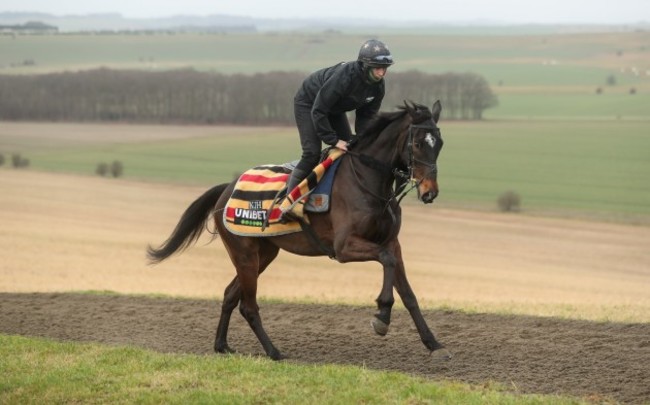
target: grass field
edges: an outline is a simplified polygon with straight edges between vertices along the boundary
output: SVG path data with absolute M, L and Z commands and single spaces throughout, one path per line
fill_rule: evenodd
M 508 404 L 583 404 L 580 400 L 549 395 L 519 395 L 502 391 L 498 384 L 487 384 L 481 388 L 453 382 L 435 382 L 394 372 L 379 372 L 360 367 L 333 365 L 309 366 L 287 363 L 275 363 L 265 359 L 236 356 L 220 358 L 218 362 L 211 356 L 161 354 L 141 349 L 125 347 L 111 347 L 94 344 L 57 343 L 44 340 L 0 335 L 0 363 L 4 372 L 0 382 L 0 401 L 5 404 L 30 403 L 36 399 L 49 403 L 77 403 L 94 404 L 117 403 L 152 403 L 182 404 L 195 403 L 230 404 L 270 403 L 296 404 L 311 403 L 326 404 L 363 403 Z
M 445 145 L 440 161 L 441 196 L 438 203 L 445 206 L 495 210 L 497 197 L 510 189 L 521 195 L 523 211 L 529 213 L 592 217 L 598 219 L 645 223 L 650 215 L 650 188 L 647 182 L 650 166 L 646 151 L 650 149 L 650 121 L 580 121 L 537 120 L 533 121 L 494 121 L 475 123 L 441 123 Z M 0 129 L 0 153 L 19 153 L 30 159 L 31 167 L 41 170 L 92 175 L 98 163 L 119 160 L 124 164 L 126 178 L 133 179 L 207 185 L 228 181 L 246 169 L 262 163 L 282 163 L 296 159 L 299 155 L 294 128 L 137 126 L 127 125 L 44 124 L 5 123 Z
M 430 73 L 457 72 L 474 72 L 486 78 L 499 98 L 500 104 L 486 113 L 486 118 L 521 117 L 593 117 L 615 119 L 619 117 L 640 117 L 648 120 L 650 108 L 650 32 L 621 32 L 617 33 L 523 35 L 496 36 L 492 35 L 457 35 L 389 34 L 381 37 L 389 46 L 397 61 L 391 71 L 419 70 Z M 257 34 L 204 35 L 196 34 L 161 35 L 77 35 L 0 37 L 0 74 L 22 74 L 80 70 L 101 67 L 152 70 L 186 68 L 227 73 L 253 73 L 277 70 L 309 72 L 338 62 L 356 58 L 357 45 L 376 34 L 261 33 Z M 607 78 L 614 76 L 615 84 L 608 87 Z M 33 60 L 36 65 L 24 66 L 24 60 Z M 599 96 L 595 92 L 599 86 L 605 92 Z M 633 87 L 637 95 L 628 94 Z
M 402 243 L 411 282 L 424 307 L 577 318 L 607 322 L 649 322 L 648 269 L 650 206 L 650 136 L 650 32 L 621 33 L 554 35 L 449 35 L 391 34 L 383 37 L 398 60 L 393 70 L 419 69 L 426 72 L 473 71 L 486 77 L 499 98 L 499 106 L 487 111 L 484 123 L 440 122 L 446 145 L 439 160 L 441 194 L 433 208 L 406 201 Z M 0 122 L 0 154 L 20 153 L 32 162 L 28 170 L 0 169 L 0 247 L 0 291 L 110 290 L 125 293 L 209 297 L 219 295 L 234 274 L 224 248 L 201 242 L 189 253 L 152 269 L 145 264 L 144 247 L 164 240 L 182 211 L 207 185 L 230 180 L 237 173 L 256 164 L 286 162 L 299 156 L 294 128 L 193 127 Z M 511 395 L 488 381 L 481 387 L 427 381 L 395 373 L 372 372 L 362 367 L 300 366 L 244 357 L 219 358 L 159 354 L 132 348 L 58 343 L 0 335 L 0 403 L 48 402 L 235 403 L 268 402 L 546 404 L 581 403 L 567 398 Z M 333 35 L 292 33 L 288 34 L 135 36 L 0 36 L 0 74 L 31 74 L 104 67 L 155 70 L 185 67 L 227 73 L 250 73 L 277 70 L 309 71 L 355 57 L 357 45 L 373 33 Z M 259 294 L 267 299 L 371 304 L 378 291 L 382 274 L 375 263 L 350 264 L 343 269 L 327 260 L 280 255 L 277 265 L 264 275 Z M 496 197 L 508 189 L 521 194 L 523 215 L 496 214 Z M 93 175 L 98 162 L 123 161 L 125 179 L 103 179 Z M 605 84 L 611 74 L 616 77 L 616 85 Z M 25 67 L 23 61 L 32 59 L 37 64 Z M 233 389 L 223 381 L 240 383 Z
M 0 62 L 8 73 L 23 73 L 71 70 L 101 66 L 120 68 L 165 69 L 191 66 L 201 70 L 216 70 L 227 73 L 250 73 L 277 70 L 294 71 L 310 71 L 339 61 L 355 59 L 358 45 L 375 33 L 353 35 L 301 34 L 265 34 L 202 35 L 198 34 L 156 35 L 77 35 L 0 37 L 0 46 L 3 51 Z M 650 54 L 647 44 L 649 33 L 643 32 L 622 33 L 510 36 L 465 36 L 389 35 L 381 37 L 389 46 L 398 61 L 393 69 L 401 71 L 415 69 L 431 72 L 456 71 L 474 71 L 487 76 L 492 83 L 500 79 L 507 83 L 512 75 L 512 84 L 604 84 L 601 74 L 606 72 L 621 73 L 621 68 L 628 71 L 621 76 L 630 82 L 640 82 L 645 75 L 635 76 L 630 69 L 635 68 L 644 74 Z M 37 65 L 10 67 L 11 63 L 17 63 L 32 58 Z M 493 67 L 492 72 L 482 70 Z M 599 74 L 590 77 L 591 72 Z

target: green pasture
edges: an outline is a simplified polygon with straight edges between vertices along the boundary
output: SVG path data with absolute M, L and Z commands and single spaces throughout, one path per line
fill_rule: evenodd
M 523 210 L 578 212 L 583 211 L 613 218 L 629 215 L 650 215 L 650 186 L 647 181 L 650 170 L 650 160 L 647 155 L 650 145 L 650 125 L 644 121 L 518 121 L 505 121 L 473 124 L 455 123 L 443 128 L 445 139 L 445 148 L 441 157 L 439 178 L 442 188 L 441 201 L 460 204 L 475 202 L 485 206 L 492 204 L 503 191 L 512 190 L 521 196 Z
M 225 130 L 215 127 L 214 136 L 138 143 L 115 143 L 97 144 L 90 146 L 77 146 L 70 144 L 65 147 L 52 147 L 42 148 L 31 141 L 23 145 L 15 144 L 4 146 L 5 150 L 20 150 L 23 155 L 31 160 L 31 167 L 41 170 L 82 174 L 92 174 L 99 162 L 110 163 L 115 160 L 121 161 L 125 168 L 125 177 L 133 179 L 210 185 L 231 180 L 247 169 L 257 165 L 271 163 L 282 163 L 298 159 L 300 154 L 299 150 L 297 130 L 286 128 L 262 135 L 257 134 L 255 128 L 250 128 L 250 133 L 235 135 L 230 134 Z M 0 148 L 3 139 L 0 128 Z
M 499 99 L 499 105 L 486 111 L 486 117 L 587 116 L 632 116 L 650 119 L 650 32 L 622 32 L 618 33 L 489 35 L 467 34 L 443 35 L 388 31 L 379 37 L 388 44 L 397 61 L 390 71 L 418 70 L 429 73 L 460 72 L 473 72 L 485 77 Z M 358 45 L 368 38 L 378 36 L 378 32 L 322 33 L 309 32 L 241 34 L 109 35 L 74 34 L 31 36 L 0 36 L 0 74 L 34 74 L 92 69 L 102 67 L 117 69 L 135 69 L 155 71 L 186 68 L 230 74 L 250 74 L 280 70 L 309 72 L 338 62 L 355 59 Z M 594 93 L 600 86 L 605 92 L 599 96 Z M 619 95 L 618 99 L 606 98 L 610 93 Z M 615 84 L 607 85 L 612 76 Z M 628 94 L 633 88 L 637 95 Z M 25 61 L 34 61 L 26 66 Z
M 367 403 L 380 404 L 394 403 L 469 404 L 584 404 L 582 400 L 567 397 L 520 394 L 506 391 L 505 387 L 488 383 L 479 388 L 456 382 L 427 380 L 399 373 L 374 371 L 363 367 L 332 365 L 309 366 L 285 362 L 273 362 L 268 359 L 242 356 L 207 356 L 162 354 L 133 347 L 114 347 L 96 344 L 60 343 L 42 339 L 0 335 L 0 403 L 9 404 L 46 403 L 76 403 L 99 404 L 111 403 L 174 404 L 203 403 L 226 404 L 273 403 L 307 403 L 330 404 Z
M 81 68 L 100 67 L 156 69 L 193 66 L 200 70 L 213 70 L 228 73 L 250 73 L 276 70 L 295 71 L 309 71 L 335 62 L 355 59 L 358 47 L 366 38 L 378 37 L 377 33 L 369 32 L 364 34 L 272 33 L 247 34 L 105 35 L 80 34 L 25 36 L 0 36 L 0 63 L 5 73 L 22 73 L 70 70 Z M 642 64 L 650 57 L 648 45 L 650 33 L 640 32 L 625 33 L 553 35 L 489 36 L 445 36 L 406 34 L 378 35 L 390 48 L 396 59 L 394 70 L 417 69 L 427 71 L 445 71 L 450 66 L 460 66 L 462 70 L 495 64 L 512 65 L 514 72 L 517 67 L 547 67 L 561 70 L 563 66 L 581 66 L 583 72 L 595 68 L 648 68 Z M 10 66 L 31 58 L 36 63 L 32 66 Z M 538 70 L 528 80 L 529 85 L 535 83 Z
M 600 219 L 631 220 L 650 217 L 650 157 L 650 122 L 641 120 L 496 120 L 483 122 L 440 122 L 445 145 L 439 161 L 439 181 L 441 189 L 438 205 L 495 210 L 497 197 L 507 191 L 513 191 L 521 195 L 523 211 L 529 213 L 596 216 Z M 21 144 L 17 137 L 10 137 L 0 127 L 0 153 L 19 152 L 30 161 L 33 169 L 93 175 L 98 163 L 119 160 L 124 164 L 126 178 L 151 181 L 209 185 L 228 181 L 246 169 L 261 164 L 286 162 L 297 159 L 299 153 L 296 130 L 292 128 L 278 128 L 261 136 L 253 127 L 249 133 L 233 135 L 223 128 L 215 127 L 213 136 L 176 140 L 150 141 L 142 143 L 101 143 L 83 147 L 72 144 L 52 148 L 50 133 Z
M 650 93 L 636 94 L 630 94 L 626 91 L 621 93 L 620 89 L 602 86 L 602 94 L 596 94 L 592 88 L 561 95 L 549 93 L 527 94 L 507 94 L 499 96 L 499 108 L 490 109 L 485 112 L 486 120 L 501 119 L 523 119 L 530 120 L 540 119 L 544 120 L 557 119 L 562 121 L 571 120 L 584 120 L 598 122 L 604 120 L 633 120 L 650 122 Z
M 440 163 L 441 194 L 438 203 L 492 209 L 499 194 L 510 189 L 522 195 L 524 211 L 583 211 L 609 218 L 650 214 L 650 187 L 646 184 L 650 171 L 650 136 L 650 32 L 632 32 L 576 34 L 524 33 L 517 35 L 482 35 L 468 31 L 462 34 L 402 33 L 389 30 L 379 37 L 387 43 L 398 61 L 391 70 L 404 71 L 414 69 L 432 73 L 469 71 L 484 75 L 498 97 L 499 105 L 484 112 L 485 121 L 474 123 L 446 122 L 443 109 L 442 126 L 446 144 Z M 0 36 L 0 74 L 25 74 L 104 67 L 155 70 L 189 67 L 200 70 L 248 74 L 278 70 L 305 72 L 355 57 L 359 43 L 378 32 L 338 33 L 266 33 L 252 34 L 100 35 Z M 127 178 L 205 184 L 228 181 L 236 174 L 259 163 L 281 163 L 299 158 L 299 152 L 295 128 L 279 128 L 271 135 L 233 136 L 216 127 L 214 137 L 141 143 L 56 144 L 56 139 L 46 137 L 9 143 L 3 139 L 0 125 L 0 153 L 22 152 L 36 169 L 91 174 L 99 162 L 123 161 Z M 17 62 L 34 59 L 34 66 L 24 66 Z M 611 75 L 615 82 L 606 83 Z M 395 107 L 385 105 L 384 111 Z

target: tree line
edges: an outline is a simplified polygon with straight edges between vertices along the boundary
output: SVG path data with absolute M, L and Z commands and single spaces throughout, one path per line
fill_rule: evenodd
M 189 69 L 154 72 L 130 70 L 103 69 L 35 75 L 0 75 L 0 120 L 37 121 L 98 121 L 152 123 L 230 124 L 255 125 L 294 124 L 293 109 L 293 96 L 307 74 L 303 72 L 273 72 L 248 75 L 242 74 L 229 75 L 211 72 L 201 72 Z M 392 110 L 406 99 L 431 106 L 435 100 L 441 99 L 445 119 L 477 120 L 482 118 L 483 112 L 498 102 L 484 77 L 471 73 L 428 74 L 417 71 L 391 72 L 386 81 L 386 96 L 382 106 L 382 110 Z

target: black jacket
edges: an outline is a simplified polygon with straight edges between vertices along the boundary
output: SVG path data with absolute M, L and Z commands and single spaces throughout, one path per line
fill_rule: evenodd
M 340 63 L 336 65 L 316 71 L 306 78 L 294 98 L 294 102 L 301 105 L 311 107 L 312 118 L 317 134 L 323 142 L 329 145 L 335 145 L 339 138 L 329 122 L 328 116 L 336 114 L 344 114 L 349 111 L 356 110 L 355 131 L 358 135 L 364 129 L 372 117 L 379 111 L 385 92 L 384 80 L 373 83 L 367 78 L 359 61 Z

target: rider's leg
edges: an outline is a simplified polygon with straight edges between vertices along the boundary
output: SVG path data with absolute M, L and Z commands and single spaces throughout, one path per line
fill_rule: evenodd
M 320 139 L 317 135 L 314 127 L 311 115 L 311 107 L 297 103 L 294 106 L 294 112 L 297 126 L 299 133 L 302 151 L 301 158 L 288 181 L 288 193 L 292 190 L 308 175 L 319 162 L 322 143 Z

